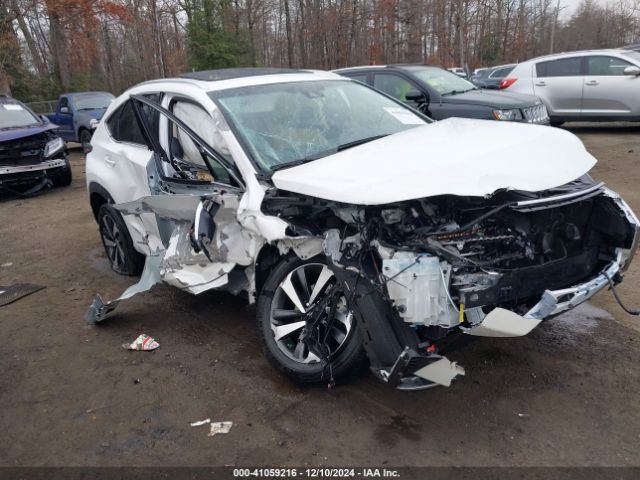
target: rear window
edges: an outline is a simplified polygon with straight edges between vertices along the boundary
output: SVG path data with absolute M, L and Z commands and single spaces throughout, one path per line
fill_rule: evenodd
M 0 129 L 11 128 L 18 128 L 41 123 L 41 120 L 25 107 L 17 103 L 5 103 L 0 105 Z
M 513 69 L 515 67 L 505 67 L 507 68 L 503 68 L 495 70 L 490 76 L 491 78 L 498 79 L 506 77 Z
M 574 58 L 569 58 L 537 63 L 536 68 L 537 77 L 555 77 L 578 76 L 582 76 L 582 57 L 572 57 Z

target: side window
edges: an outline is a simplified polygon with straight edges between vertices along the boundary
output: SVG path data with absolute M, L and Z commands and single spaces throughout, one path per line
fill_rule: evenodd
M 170 160 L 179 177 L 186 179 L 220 183 L 233 186 L 238 186 L 225 168 L 216 160 L 204 151 L 188 133 L 173 121 L 169 120 L 169 154 Z M 231 156 L 212 118 L 202 107 L 189 101 L 178 100 L 171 103 L 170 109 L 174 115 L 184 123 L 203 140 L 219 154 L 232 163 Z
M 107 126 L 113 138 L 117 141 L 137 144 L 146 146 L 146 141 L 137 120 L 130 99 L 126 102 L 115 111 L 114 111 L 107 121 Z
M 632 65 L 629 63 L 616 57 L 604 56 L 589 56 L 587 59 L 587 75 L 596 76 L 623 76 L 625 68 Z
M 359 73 L 355 74 L 349 73 L 347 76 L 352 79 L 355 80 L 359 81 L 366 84 L 367 82 L 368 74 L 366 73 Z
M 405 97 L 408 92 L 418 90 L 412 83 L 397 75 L 385 73 L 376 73 L 374 76 L 374 88 L 378 89 L 399 100 L 407 103 L 406 97 Z
M 59 109 L 65 108 L 69 109 L 69 102 L 67 97 L 62 97 L 60 100 L 59 105 Z
M 564 59 L 542 62 L 536 64 L 536 71 L 537 77 L 559 77 L 578 76 L 582 76 L 582 61 L 583 57 L 573 57 Z

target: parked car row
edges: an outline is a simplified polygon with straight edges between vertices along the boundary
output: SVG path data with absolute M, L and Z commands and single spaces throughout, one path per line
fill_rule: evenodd
M 544 104 L 533 95 L 517 94 L 484 90 L 478 88 L 468 81 L 446 70 L 437 67 L 418 65 L 391 65 L 387 66 L 369 66 L 334 70 L 339 74 L 365 83 L 418 110 L 436 120 L 440 120 L 453 117 L 525 122 L 539 124 L 548 124 L 549 120 Z
M 479 100 L 509 93 L 473 90 L 469 83 L 445 70 L 409 66 L 350 69 L 338 73 L 271 69 L 233 69 L 189 73 L 181 78 L 150 81 L 131 88 L 111 103 L 93 135 L 86 163 L 87 190 L 106 254 L 115 273 L 142 276 L 118 298 L 107 302 L 97 295 L 85 316 L 88 322 L 101 322 L 113 314 L 119 303 L 162 282 L 192 294 L 217 289 L 243 295 L 256 306 L 259 337 L 268 360 L 283 374 L 301 383 L 329 383 L 350 377 L 367 363 L 373 376 L 393 388 L 412 390 L 449 384 L 465 370 L 445 356 L 464 335 L 506 337 L 524 336 L 541 323 L 584 302 L 599 291 L 620 281 L 635 252 L 640 222 L 622 198 L 588 176 L 595 161 L 576 136 L 564 130 L 521 122 L 450 118 L 437 122 L 406 103 L 422 101 L 429 113 L 458 108 L 478 117 L 539 108 L 538 100 Z

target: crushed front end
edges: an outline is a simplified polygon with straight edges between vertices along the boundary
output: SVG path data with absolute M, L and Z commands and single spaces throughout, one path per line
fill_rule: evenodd
M 33 193 L 43 188 L 47 188 L 59 184 L 65 184 L 65 178 L 71 174 L 65 145 L 63 140 L 49 129 L 31 135 L 15 138 L 0 142 L 0 192 L 14 192 L 18 190 L 21 195 L 25 194 L 24 188 L 29 188 L 28 192 Z
M 500 191 L 488 198 L 446 195 L 377 206 L 357 207 L 283 193 L 265 200 L 265 211 L 286 219 L 298 231 L 309 235 L 323 233 L 325 254 L 355 316 L 375 375 L 395 388 L 416 389 L 436 385 L 449 385 L 454 377 L 465 371 L 442 356 L 462 334 L 505 337 L 525 335 L 541 322 L 585 301 L 611 282 L 619 282 L 634 253 L 638 238 L 639 222 L 629 207 L 618 195 L 585 176 L 573 182 L 544 192 Z

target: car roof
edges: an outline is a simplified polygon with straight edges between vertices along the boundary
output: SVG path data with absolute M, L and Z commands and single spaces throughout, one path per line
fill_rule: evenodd
M 534 61 L 549 60 L 565 58 L 570 57 L 575 55 L 582 56 L 592 54 L 602 55 L 621 54 L 626 54 L 630 53 L 634 50 L 630 48 L 615 48 L 613 49 L 591 49 L 574 51 L 564 52 L 560 52 L 537 57 L 530 59 L 523 63 Z
M 140 84 L 138 86 L 174 83 L 189 84 L 206 91 L 220 90 L 248 86 L 314 80 L 345 80 L 345 78 L 333 73 L 325 71 L 300 69 L 260 68 L 249 67 L 245 68 L 237 68 L 210 70 L 186 73 L 177 77 L 152 80 Z
M 337 73 L 352 71 L 364 70 L 373 69 L 371 70 L 386 69 L 392 69 L 409 71 L 419 67 L 434 68 L 444 70 L 443 68 L 435 65 L 421 64 L 389 64 L 387 65 L 368 65 L 349 67 L 332 70 L 332 72 Z

